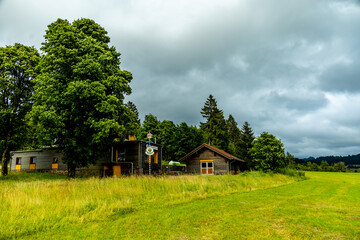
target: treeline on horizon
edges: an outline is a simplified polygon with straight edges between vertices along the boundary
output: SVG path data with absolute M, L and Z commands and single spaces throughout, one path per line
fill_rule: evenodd
M 334 164 L 337 163 L 342 162 L 346 165 L 360 165 L 360 154 L 356 154 L 358 155 L 339 156 L 321 156 L 316 158 L 312 157 L 305 158 L 299 159 L 301 158 L 296 158 L 296 163 L 305 164 L 308 162 L 319 164 L 320 164 L 325 161 L 330 164 Z

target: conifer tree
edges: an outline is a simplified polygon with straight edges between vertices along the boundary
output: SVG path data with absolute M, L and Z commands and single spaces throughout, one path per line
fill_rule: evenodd
M 229 140 L 228 152 L 235 156 L 240 156 L 241 152 L 240 150 L 241 144 L 241 138 L 240 140 L 241 133 L 233 116 L 230 114 L 227 121 L 228 136 Z
M 255 138 L 254 134 L 252 129 L 247 121 L 246 120 L 244 124 L 242 127 L 240 137 L 240 155 L 239 157 L 244 160 L 245 160 L 246 163 L 248 168 L 252 168 L 253 166 L 251 154 L 249 152 L 253 145 L 253 142 Z
M 200 122 L 200 127 L 204 134 L 204 139 L 207 143 L 211 145 L 219 148 L 227 152 L 228 143 L 227 130 L 226 121 L 223 114 L 222 110 L 218 109 L 216 99 L 210 94 L 206 101 L 204 106 L 201 110 L 202 116 L 206 119 L 205 123 Z

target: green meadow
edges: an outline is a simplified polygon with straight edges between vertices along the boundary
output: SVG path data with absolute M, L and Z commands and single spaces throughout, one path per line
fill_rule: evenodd
M 185 176 L 152 178 L 146 177 L 109 178 L 103 179 L 96 178 L 67 180 L 63 176 L 50 174 L 19 173 L 0 178 L 0 239 L 360 239 L 360 174 L 352 173 L 338 173 L 306 172 L 306 180 L 277 174 L 267 174 L 255 172 L 245 174 L 216 176 Z

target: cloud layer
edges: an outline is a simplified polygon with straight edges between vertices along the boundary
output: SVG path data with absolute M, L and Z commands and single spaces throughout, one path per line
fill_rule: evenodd
M 65 18 L 71 21 L 83 17 L 93 19 L 108 31 L 112 43 L 122 54 L 122 68 L 131 71 L 135 77 L 132 83 L 133 94 L 127 98 L 136 104 L 142 116 L 152 112 L 161 120 L 170 120 L 196 125 L 202 120 L 200 110 L 209 94 L 213 94 L 226 115 L 232 114 L 241 127 L 244 121 L 249 121 L 256 134 L 267 131 L 281 138 L 287 150 L 298 157 L 355 154 L 360 153 L 360 114 L 358 110 L 360 102 L 360 67 L 360 7 L 357 1 L 336 0 L 270 1 L 251 0 L 235 1 L 162 1 L 158 0 L 118 1 L 114 0 L 102 1 L 55 1 L 35 0 L 31 1 L 11 0 L 1 0 L 0 5 L 0 47 L 18 42 L 40 48 L 47 25 L 59 18 Z

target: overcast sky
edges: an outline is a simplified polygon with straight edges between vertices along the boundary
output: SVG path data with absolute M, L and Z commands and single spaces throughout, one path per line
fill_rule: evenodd
M 225 1 L 213 0 L 175 0 L 171 1 L 149 0 L 64 0 L 60 1 L 42 0 L 0 0 L 0 47 L 18 42 L 40 48 L 47 26 L 58 18 L 67 19 L 71 22 L 79 18 L 91 18 L 107 30 L 112 43 L 121 54 L 121 68 L 132 72 L 134 78 L 131 84 L 133 92 L 127 99 L 136 103 L 142 119 L 148 112 L 156 115 L 159 120 L 171 120 L 177 123 L 185 122 L 197 126 L 202 119 L 200 111 L 210 93 L 214 95 L 226 118 L 232 113 L 240 128 L 245 120 L 249 122 L 256 135 L 266 131 L 280 138 L 288 151 L 298 157 L 358 154 L 360 150 L 360 7 L 359 1 L 335 0 L 229 0 Z

